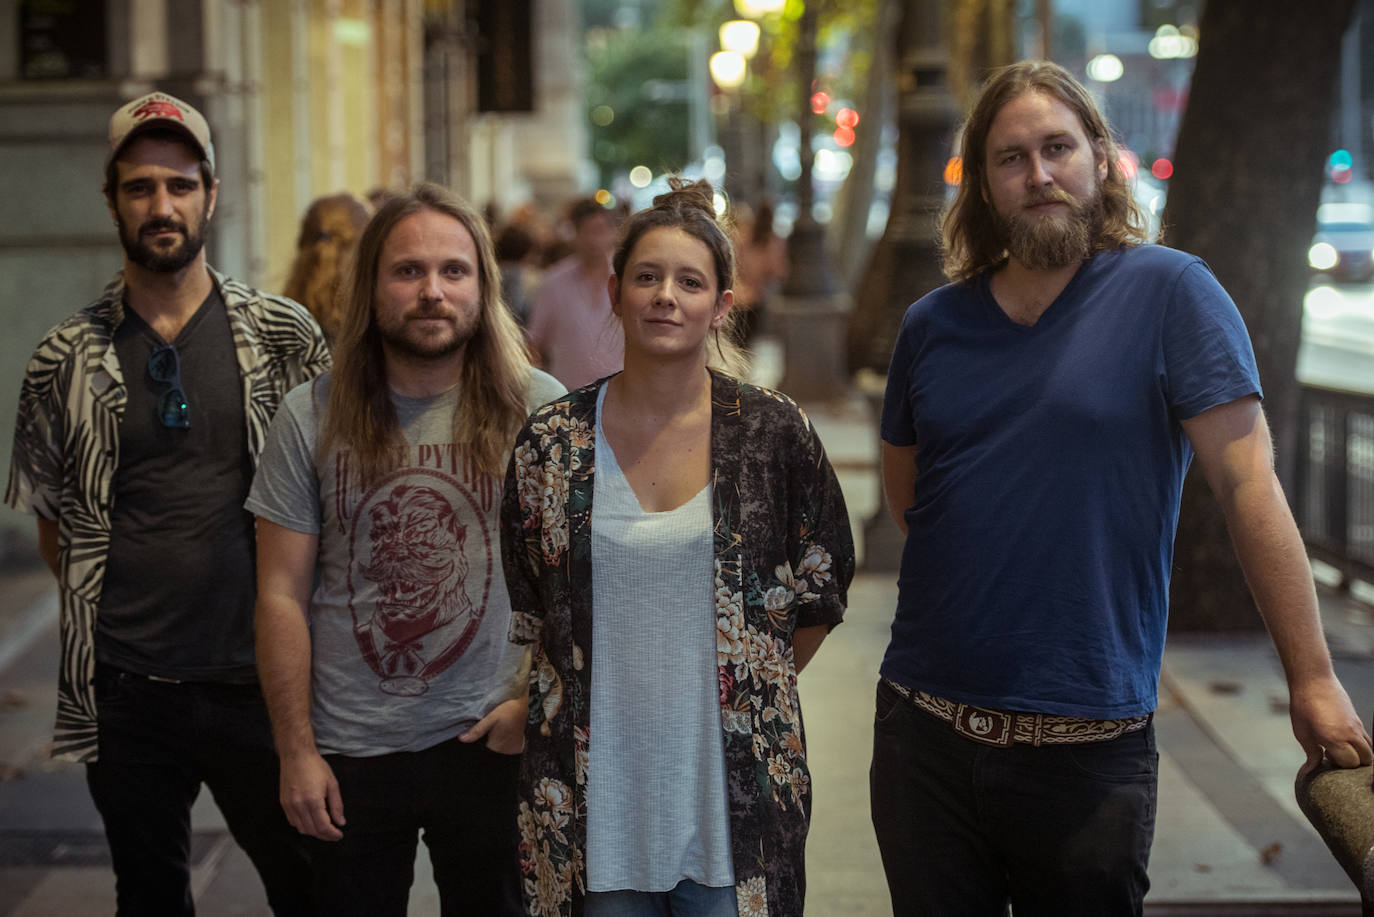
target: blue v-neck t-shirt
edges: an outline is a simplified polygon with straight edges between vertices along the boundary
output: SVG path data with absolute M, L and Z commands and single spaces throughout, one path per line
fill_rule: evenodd
M 1033 326 L 1012 323 L 990 294 L 988 276 L 939 288 L 908 308 L 892 356 L 881 428 L 883 440 L 895 446 L 917 446 L 917 478 L 899 579 L 899 600 L 882 674 L 900 684 L 973 705 L 1097 718 L 1125 717 L 1154 710 L 1164 642 L 1170 568 L 1183 479 L 1193 454 L 1179 421 L 1261 390 L 1249 337 L 1233 302 L 1201 259 L 1161 246 L 1147 245 L 1100 253 L 1086 262 Z

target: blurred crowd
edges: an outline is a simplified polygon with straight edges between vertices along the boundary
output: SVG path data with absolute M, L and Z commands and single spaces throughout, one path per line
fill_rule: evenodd
M 483 210 L 501 269 L 502 299 L 525 333 L 536 363 L 571 388 L 618 370 L 622 352 L 606 289 L 611 273 L 611 256 L 628 209 L 623 206 L 608 208 L 588 196 L 568 200 L 551 212 L 528 202 L 503 213 L 492 203 Z M 358 240 L 371 215 L 397 192 L 377 187 L 361 198 L 345 191 L 316 198 L 302 216 L 296 251 L 282 294 L 305 305 L 321 326 L 331 346 L 337 337 L 342 309 L 340 297 Z M 734 202 L 722 223 L 730 228 L 736 252 L 735 305 L 737 343 L 748 349 L 761 333 L 769 333 L 768 305 L 780 290 L 788 270 L 786 239 L 774 231 L 774 204 L 766 196 L 753 204 Z

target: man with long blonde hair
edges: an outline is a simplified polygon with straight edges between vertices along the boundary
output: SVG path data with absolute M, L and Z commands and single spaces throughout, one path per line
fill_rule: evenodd
M 419 830 L 429 849 L 445 913 L 519 913 L 514 783 L 527 710 L 523 652 L 507 640 L 510 606 L 500 565 L 497 519 L 504 470 L 514 436 L 528 411 L 563 392 L 554 378 L 530 368 L 519 328 L 501 300 L 499 268 L 486 227 L 474 210 L 437 185 L 423 184 L 385 204 L 361 235 L 332 373 L 289 393 L 273 425 L 247 507 L 258 516 L 258 662 L 282 765 L 281 802 L 292 825 L 315 840 L 316 895 L 324 914 L 404 915 Z
M 885 492 L 895 520 L 907 535 L 891 641 L 881 668 L 871 780 L 873 815 L 896 915 L 1002 915 L 1008 902 L 1022 916 L 1141 914 L 1158 788 L 1153 726 L 1168 607 L 1169 572 L 1184 475 L 1194 454 L 1224 509 L 1238 556 L 1287 674 L 1293 730 L 1312 768 L 1323 758 L 1350 767 L 1371 762 L 1370 738 L 1333 672 L 1302 542 L 1275 476 L 1253 353 L 1237 308 L 1201 260 L 1146 241 L 1108 126 L 1088 92 L 1057 64 L 1025 61 L 992 74 L 963 129 L 963 181 L 943 221 L 944 269 L 953 282 L 915 302 L 903 320 L 891 363 L 881 428 Z

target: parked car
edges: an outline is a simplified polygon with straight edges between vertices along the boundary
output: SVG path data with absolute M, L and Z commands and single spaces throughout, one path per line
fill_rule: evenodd
M 1374 281 L 1374 205 L 1350 202 L 1327 202 L 1318 207 L 1316 231 L 1308 254 L 1309 266 L 1313 271 L 1326 274 L 1334 279 L 1361 282 Z

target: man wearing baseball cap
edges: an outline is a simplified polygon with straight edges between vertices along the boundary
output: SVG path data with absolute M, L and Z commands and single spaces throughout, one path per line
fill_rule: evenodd
M 124 266 L 96 301 L 55 327 L 38 345 L 22 386 L 6 502 L 37 517 L 40 553 L 58 578 L 61 609 L 61 665 L 54 755 L 86 763 L 89 789 L 104 822 L 116 877 L 118 914 L 193 914 L 189 882 L 190 808 L 203 783 L 209 787 L 233 835 L 257 866 L 276 915 L 311 913 L 308 866 L 303 847 L 278 806 L 278 765 L 253 660 L 254 528 L 243 505 L 269 422 L 284 392 L 326 370 L 330 359 L 319 327 L 299 304 L 249 288 L 209 268 L 202 248 L 219 192 L 209 125 L 191 105 L 158 91 L 123 105 L 111 118 L 104 193 L 125 253 Z

